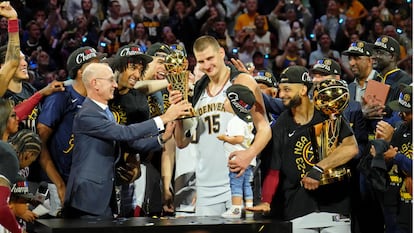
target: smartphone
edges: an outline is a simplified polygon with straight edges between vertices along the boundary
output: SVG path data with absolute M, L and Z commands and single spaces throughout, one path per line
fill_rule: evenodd
M 238 54 L 238 48 L 233 48 L 232 51 L 233 54 Z
M 100 42 L 100 46 L 102 47 L 106 47 L 107 45 L 107 43 L 105 42 Z
M 133 22 L 131 22 L 130 27 L 132 29 L 136 28 L 135 27 L 135 23 Z

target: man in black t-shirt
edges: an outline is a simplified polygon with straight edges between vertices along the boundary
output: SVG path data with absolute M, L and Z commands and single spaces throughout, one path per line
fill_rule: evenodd
M 320 133 L 320 125 L 328 120 L 328 116 L 316 109 L 313 103 L 308 96 L 310 90 L 312 86 L 312 80 L 306 68 L 299 66 L 290 66 L 282 72 L 279 87 L 279 95 L 285 107 L 290 108 L 281 114 L 272 129 L 273 157 L 270 169 L 263 183 L 262 198 L 262 203 L 248 210 L 270 212 L 270 204 L 278 186 L 280 186 L 281 198 L 277 200 L 282 202 L 283 208 L 282 212 L 283 220 L 290 220 L 293 224 L 293 232 L 319 232 L 326 227 L 333 232 L 350 232 L 349 218 L 344 217 L 350 213 L 349 206 L 349 181 L 345 179 L 322 185 L 321 178 L 330 170 L 345 164 L 358 153 L 357 143 L 351 128 L 344 118 L 337 116 L 340 123 L 337 134 L 337 146 L 323 158 L 319 158 L 317 148 L 319 148 L 317 137 Z

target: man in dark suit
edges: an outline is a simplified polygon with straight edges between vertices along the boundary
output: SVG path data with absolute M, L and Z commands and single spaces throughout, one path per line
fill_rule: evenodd
M 161 147 L 163 143 L 171 137 L 174 126 L 173 121 L 178 117 L 188 114 L 186 110 L 190 108 L 191 104 L 183 102 L 172 105 L 163 115 L 140 123 L 123 126 L 116 123 L 113 116 L 108 107 L 108 101 L 114 97 L 114 91 L 118 86 L 111 68 L 107 64 L 95 63 L 89 65 L 83 72 L 82 77 L 87 93 L 87 97 L 74 119 L 73 131 L 75 140 L 74 150 L 71 169 L 67 186 L 65 197 L 64 216 L 69 218 L 98 216 L 103 217 L 113 217 L 116 206 L 114 193 L 115 169 L 114 164 L 119 158 L 119 149 L 116 141 L 129 141 L 130 145 L 142 151 L 152 148 L 157 144 Z M 164 129 L 164 125 L 170 122 L 165 129 L 165 134 L 160 134 Z

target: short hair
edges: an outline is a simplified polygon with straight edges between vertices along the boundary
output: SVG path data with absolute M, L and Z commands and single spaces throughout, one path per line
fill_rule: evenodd
M 211 36 L 205 35 L 206 36 L 202 36 L 196 39 L 195 43 L 194 41 L 193 50 L 195 52 L 200 52 L 205 50 L 206 48 L 211 47 L 216 51 L 218 51 L 220 48 L 221 47 L 218 42 L 215 38 Z
M 82 76 L 82 80 L 85 86 L 86 87 L 90 87 L 89 81 L 90 81 L 92 77 L 99 77 L 102 73 L 103 72 L 103 68 L 106 67 L 111 70 L 112 70 L 108 63 L 90 63 L 83 71 Z

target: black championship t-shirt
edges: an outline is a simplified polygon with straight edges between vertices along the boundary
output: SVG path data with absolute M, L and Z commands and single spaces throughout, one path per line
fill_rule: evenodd
M 312 139 L 311 135 L 315 135 L 318 130 L 312 132 L 311 128 L 317 129 L 323 121 L 327 120 L 326 116 L 315 109 L 313 118 L 307 125 L 299 125 L 294 122 L 291 112 L 288 110 L 282 113 L 275 124 L 272 129 L 273 150 L 271 168 L 276 170 L 280 170 L 280 180 L 278 192 L 282 192 L 283 200 L 283 219 L 290 220 L 314 212 L 325 212 L 349 214 L 349 190 L 348 181 L 343 181 L 321 186 L 316 190 L 312 191 L 306 190 L 301 186 L 300 182 L 302 178 L 318 161 L 316 153 L 314 153 Z M 342 116 L 338 139 L 339 144 L 346 137 L 354 135 L 347 121 Z

